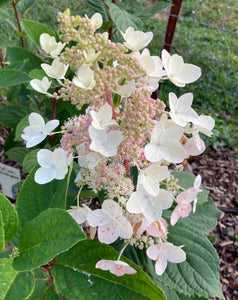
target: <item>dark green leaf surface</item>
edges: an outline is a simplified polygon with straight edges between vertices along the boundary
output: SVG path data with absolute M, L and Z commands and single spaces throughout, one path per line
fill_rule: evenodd
M 26 154 L 26 157 L 25 155 L 22 165 L 23 165 L 23 169 L 22 171 L 24 175 L 24 173 L 28 173 L 30 172 L 34 169 L 37 164 L 37 154 L 39 150 L 40 149 L 35 149 Z
M 13 265 L 16 270 L 23 271 L 31 270 L 49 262 L 51 260 L 57 255 L 67 250 L 80 240 L 84 239 L 85 235 L 76 222 L 66 211 L 56 208 L 52 208 L 44 211 L 25 225 L 20 235 L 18 248 L 20 252 L 20 256 L 14 260 Z
M 54 35 L 52 31 L 46 26 L 35 21 L 31 20 L 23 19 L 22 22 L 24 29 L 27 34 L 32 41 L 38 46 L 40 46 L 39 38 L 42 33 L 47 33 L 52 36 Z
M 11 68 L 0 69 L 0 88 L 3 88 L 18 85 L 20 84 L 29 82 L 31 80 L 26 73 L 23 72 L 19 70 L 9 69 Z
M 5 239 L 4 226 L 2 214 L 1 209 L 0 212 L 0 252 L 2 252 L 4 248 L 5 244 Z
M 14 148 L 10 148 L 5 154 L 13 160 L 21 164 L 22 164 L 26 154 L 29 152 L 29 149 L 28 149 L 21 147 L 12 147 Z
M 31 6 L 35 1 L 36 0 L 20 0 L 18 4 L 18 8 L 21 14 L 23 15 Z
M 23 48 L 19 47 L 9 47 L 7 49 L 7 53 L 6 58 L 5 60 L 10 62 L 10 66 L 8 66 L 12 69 L 18 69 L 18 68 L 27 73 L 28 73 L 32 70 L 38 68 L 43 62 L 40 57 L 29 51 Z
M 15 299 L 20 300 L 24 300 L 28 298 L 32 293 L 34 289 L 35 283 L 34 276 L 32 272 L 19 272 L 16 276 L 3 300 L 11 300 Z
M 17 274 L 17 271 L 13 269 L 12 264 L 12 260 L 7 258 L 1 258 L 0 261 L 0 299 L 4 299 L 4 298 L 7 293 Z
M 112 3 L 110 5 L 110 12 L 111 18 L 113 21 L 115 25 L 118 30 L 123 32 L 124 33 L 128 27 L 132 27 L 136 30 L 142 30 L 143 28 L 143 23 L 139 18 L 134 15 L 131 14 L 123 9 Z
M 19 216 L 20 228 L 22 228 L 26 223 L 34 218 L 40 214 L 40 213 L 48 208 L 59 208 L 66 209 L 66 200 L 68 185 L 69 183 L 70 173 L 62 180 L 54 180 L 49 183 L 43 185 L 37 184 L 34 180 L 34 176 L 37 166 L 28 176 L 24 182 L 18 196 L 16 206 Z
M 85 274 L 85 271 L 89 276 L 91 275 L 104 280 L 107 286 L 109 281 L 109 283 L 114 283 L 119 289 L 122 294 L 127 294 L 123 288 L 129 289 L 128 295 L 134 294 L 129 292 L 134 292 L 141 296 L 151 299 L 165 299 L 161 291 L 138 266 L 134 264 L 125 258 L 122 259 L 129 264 L 135 269 L 137 270 L 137 273 L 132 275 L 126 275 L 119 277 L 112 274 L 108 271 L 103 271 L 95 268 L 96 263 L 101 259 L 105 259 L 116 260 L 118 257 L 118 252 L 110 246 L 97 242 L 90 240 L 85 240 L 80 242 L 69 250 L 69 251 L 60 255 L 56 258 L 56 262 L 75 269 Z M 91 280 L 91 276 L 89 279 Z
M 102 16 L 104 21 L 107 22 L 109 21 L 109 15 L 108 10 L 104 4 L 103 4 L 101 0 L 85 0 L 86 4 L 87 4 L 92 7 L 95 11 L 100 13 Z
M 10 0 L 0 0 L 0 8 L 10 2 L 12 1 Z
M 0 110 L 0 123 L 7 127 L 8 128 L 14 128 L 22 118 L 31 113 L 31 109 L 27 107 L 23 106 L 19 106 L 15 105 L 17 106 L 9 106 L 1 107 Z
M 0 193 L 0 210 L 2 214 L 3 221 L 4 227 L 5 240 L 8 242 L 15 236 L 18 230 L 18 218 L 17 213 L 15 209 L 11 203 L 4 195 Z

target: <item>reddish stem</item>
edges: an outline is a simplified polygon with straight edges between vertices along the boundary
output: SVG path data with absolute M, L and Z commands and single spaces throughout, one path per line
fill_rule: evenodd
M 18 26 L 20 33 L 22 33 L 22 30 L 20 21 L 17 9 L 16 5 L 17 7 L 17 2 L 13 1 L 12 2 L 12 3 L 14 10 Z M 20 36 L 21 40 L 22 47 L 25 48 L 25 46 L 24 37 L 22 36 Z
M 115 111 L 113 107 L 113 105 L 111 97 L 111 93 L 108 91 L 106 91 L 105 94 L 107 102 L 112 108 L 112 119 L 116 120 L 117 122 L 117 117 L 118 115 Z

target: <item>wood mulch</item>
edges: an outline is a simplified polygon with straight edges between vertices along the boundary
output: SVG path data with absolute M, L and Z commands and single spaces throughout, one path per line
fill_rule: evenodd
M 218 253 L 220 260 L 220 276 L 222 284 L 222 287 L 226 300 L 238 300 L 238 153 L 237 149 L 229 149 L 225 150 L 220 150 L 216 151 L 212 150 L 206 154 L 189 159 L 189 164 L 185 167 L 196 175 L 201 174 L 203 186 L 210 191 L 210 195 L 214 200 L 216 205 L 222 212 L 222 214 L 218 221 L 217 227 L 211 233 L 217 235 L 216 241 L 214 245 Z M 4 143 L 9 131 L 0 125 L 0 162 L 19 168 L 20 168 L 20 165 L 4 157 Z
M 212 234 L 216 234 L 217 238 L 214 245 L 218 253 L 220 260 L 220 277 L 222 284 L 222 290 L 227 300 L 238 300 L 238 153 L 237 149 L 231 149 L 229 150 L 220 150 L 216 151 L 212 150 L 209 153 L 190 159 L 189 163 L 192 170 L 195 175 L 201 174 L 202 178 L 202 183 L 205 188 L 210 191 L 210 195 L 214 200 L 216 205 L 222 212 L 222 214 L 218 221 L 217 227 L 213 230 Z

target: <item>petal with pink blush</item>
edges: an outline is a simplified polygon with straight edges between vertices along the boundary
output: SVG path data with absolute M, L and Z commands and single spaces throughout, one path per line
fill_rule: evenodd
M 102 270 L 109 270 L 110 272 L 111 273 L 117 276 L 122 276 L 125 274 L 135 274 L 137 271 L 126 263 L 121 261 L 105 260 L 100 260 L 96 265 L 95 267 Z
M 110 244 L 114 242 L 119 236 L 117 232 L 117 229 L 112 223 L 105 226 L 100 226 L 98 229 L 98 237 L 99 241 L 106 244 Z
M 156 261 L 155 268 L 155 272 L 156 270 L 157 275 L 159 275 L 159 276 L 163 274 L 167 266 L 167 260 L 165 256 L 164 255 L 160 255 Z

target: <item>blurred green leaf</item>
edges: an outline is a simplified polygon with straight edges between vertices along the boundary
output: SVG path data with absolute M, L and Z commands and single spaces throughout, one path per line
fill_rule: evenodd
M 112 3 L 110 5 L 109 13 L 110 11 L 111 18 L 115 25 L 118 30 L 123 32 L 124 33 L 128 27 L 132 27 L 136 30 L 142 30 L 143 28 L 143 22 L 136 16 L 131 14 L 125 10 Z
M 24 106 L 20 106 L 14 105 L 16 106 L 10 106 L 0 107 L 0 123 L 7 127 L 8 128 L 14 128 L 18 124 L 21 119 L 32 112 L 30 108 Z
M 39 38 L 42 33 L 47 33 L 52 36 L 54 36 L 53 32 L 46 26 L 35 21 L 26 19 L 23 19 L 22 22 L 24 29 L 31 40 L 38 46 L 40 46 Z
M 19 70 L 17 70 L 5 68 L 0 70 L 0 88 L 3 88 L 17 85 L 22 83 L 26 83 L 30 81 L 31 80 L 26 73 L 23 72 Z
M 167 8 L 171 6 L 171 4 L 170 2 L 160 1 L 154 5 L 141 9 L 135 11 L 134 14 L 142 20 L 145 20 L 151 17 Z

